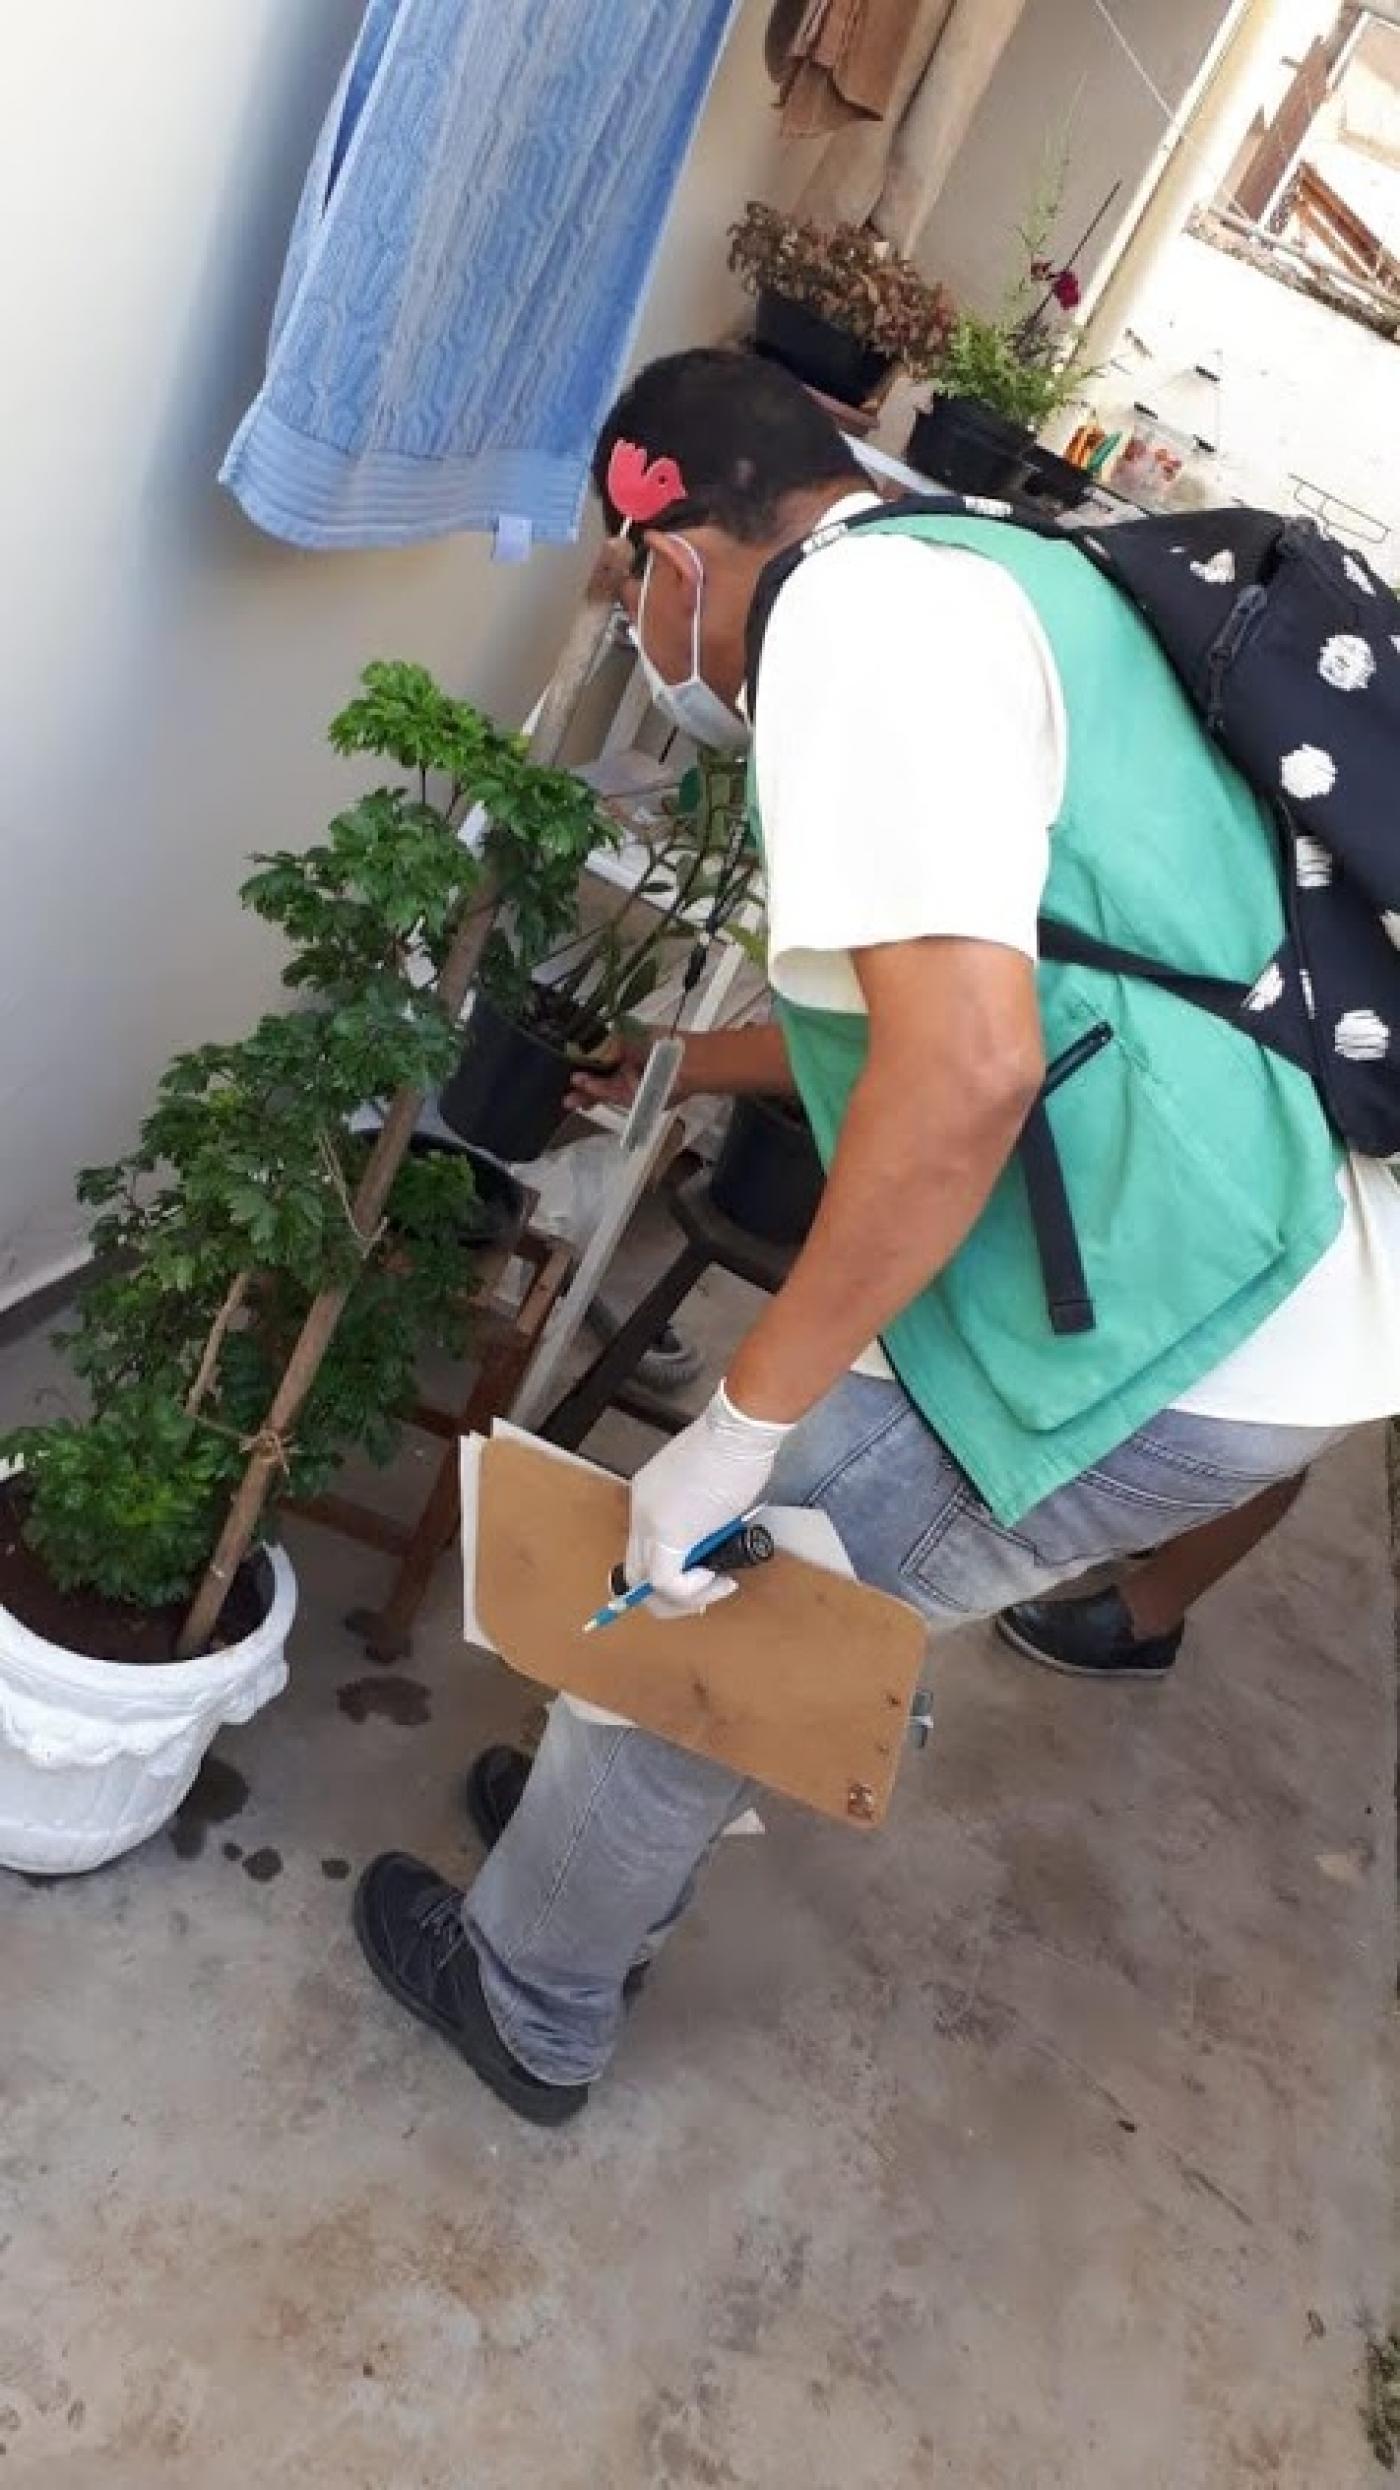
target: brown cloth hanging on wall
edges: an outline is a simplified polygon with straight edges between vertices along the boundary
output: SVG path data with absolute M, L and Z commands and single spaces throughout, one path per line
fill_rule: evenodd
M 899 74 L 919 13 L 909 0 L 775 0 L 767 36 L 767 65 L 779 92 L 784 135 L 796 137 L 824 136 L 855 122 L 883 119 L 889 112 L 899 89 Z

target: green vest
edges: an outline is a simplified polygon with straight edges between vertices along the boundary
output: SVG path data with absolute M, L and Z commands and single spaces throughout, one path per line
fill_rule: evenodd
M 1037 981 L 1047 1061 L 1105 1021 L 1115 1036 L 1055 1093 L 1049 1107 L 1097 1316 L 1094 1330 L 1064 1337 L 1051 1331 L 1021 1171 L 1013 1157 L 974 1230 L 949 1265 L 884 1331 L 884 1347 L 904 1387 L 1003 1523 L 1011 1524 L 1181 1396 L 1257 1329 L 1321 1257 L 1340 1227 L 1339 1154 L 1307 1075 L 1205 1013 L 1143 982 L 1042 962 Z M 1268 817 L 1256 796 L 1208 739 L 1145 623 L 1071 544 L 957 516 L 890 520 L 889 530 L 974 550 L 1010 570 L 1034 605 L 1058 665 L 1068 716 L 1068 775 L 1043 908 L 1082 931 L 1194 972 L 1253 982 L 1284 933 L 1280 882 Z M 827 1163 L 868 1047 L 864 1017 L 778 1003 L 792 1070 Z M 937 680 L 930 680 L 931 767 L 936 754 Z M 945 835 L 976 835 L 976 822 L 955 821 Z

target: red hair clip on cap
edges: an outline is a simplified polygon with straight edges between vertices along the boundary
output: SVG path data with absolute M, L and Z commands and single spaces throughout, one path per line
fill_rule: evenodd
M 702 748 L 727 753 L 742 751 L 751 739 L 748 723 L 705 680 L 700 668 L 706 569 L 698 550 L 678 531 L 672 539 L 693 566 L 698 589 L 691 617 L 690 673 L 681 683 L 668 682 L 647 652 L 644 635 L 648 598 L 654 574 L 655 555 L 646 564 L 634 635 L 654 703 L 685 736 Z M 639 444 L 618 440 L 610 455 L 606 480 L 609 498 L 622 517 L 621 535 L 630 538 L 633 528 L 645 528 L 687 496 L 681 469 L 674 459 L 664 455 L 651 459 Z

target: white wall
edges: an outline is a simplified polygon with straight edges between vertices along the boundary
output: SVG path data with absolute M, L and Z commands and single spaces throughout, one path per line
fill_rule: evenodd
M 412 654 L 505 715 L 521 715 L 547 671 L 580 581 L 581 556 L 544 551 L 522 572 L 495 569 L 477 538 L 402 554 L 309 557 L 262 540 L 212 483 L 218 459 L 254 388 L 287 233 L 313 139 L 362 9 L 362 0 L 43 0 L 0 23 L 0 324 L 5 342 L 5 456 L 0 465 L 0 554 L 8 612 L 0 710 L 0 1307 L 72 1261 L 83 1233 L 70 1196 L 74 1171 L 127 1145 L 161 1063 L 177 1046 L 239 1031 L 276 989 L 275 953 L 234 899 L 244 856 L 258 845 L 309 840 L 344 796 L 347 776 L 325 749 L 322 729 L 371 655 Z M 770 182 L 776 123 L 760 59 L 765 0 L 748 0 L 674 208 L 640 346 L 648 354 L 715 334 L 735 307 L 719 237 L 730 214 Z
M 1121 225 L 1152 166 L 1164 154 L 1170 120 L 1109 29 L 1093 0 L 1029 0 L 918 248 L 921 265 L 977 310 L 993 311 L 1022 254 L 1017 231 L 1048 162 L 1066 145 L 1069 162 L 1054 249 L 1067 256 L 1117 180 L 1123 183 L 1114 207 L 1078 266 L 1089 277 Z M 1230 0 L 1108 0 L 1114 17 L 1162 97 L 1175 111 L 1197 79 L 1230 12 Z
M 1191 403 L 1191 383 L 1173 380 L 1206 354 L 1219 357 L 1224 376 L 1218 399 L 1219 454 L 1195 464 L 1201 494 L 1212 503 L 1234 499 L 1283 511 L 1296 507 L 1296 478 L 1362 510 L 1388 536 L 1364 547 L 1384 578 L 1400 584 L 1400 473 L 1394 451 L 1400 416 L 1400 346 L 1191 235 L 1183 234 L 1163 257 L 1134 315 L 1133 328 L 1152 349 L 1147 365 L 1125 360 L 1124 399 L 1145 396 L 1171 417 L 1175 386 L 1182 414 Z

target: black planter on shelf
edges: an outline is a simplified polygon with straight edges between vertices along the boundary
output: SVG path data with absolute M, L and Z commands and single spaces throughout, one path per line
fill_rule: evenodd
M 477 995 L 465 1032 L 463 1050 L 456 1070 L 439 1095 L 438 1106 L 443 1119 L 462 1140 L 505 1161 L 528 1161 L 546 1148 L 562 1118 L 573 1060 L 568 1053 L 510 1021 L 487 996 Z
M 410 1141 L 410 1153 L 418 1158 L 448 1153 L 470 1161 L 476 1189 L 476 1200 L 463 1229 L 463 1243 L 477 1248 L 514 1246 L 526 1225 L 527 1199 L 525 1188 L 504 1164 L 481 1148 L 417 1132 Z
M 753 343 L 758 354 L 781 364 L 810 387 L 853 408 L 861 406 L 890 369 L 890 359 L 867 346 L 864 342 L 789 298 L 763 290 L 758 295 Z
M 961 494 L 1029 497 L 1051 511 L 1077 507 L 1090 486 L 1088 474 L 1039 444 L 1031 432 L 977 398 L 940 396 L 929 410 L 916 416 L 905 455 L 921 473 Z
M 826 1176 L 806 1117 L 796 1103 L 776 1097 L 750 1097 L 737 1099 L 713 1171 L 710 1190 L 714 1206 L 745 1231 L 779 1245 L 798 1245 L 805 1239 L 821 1198 Z
M 1035 446 L 1034 435 L 977 398 L 939 396 L 930 409 L 917 415 L 908 443 L 908 460 L 922 473 L 960 493 L 995 496 L 1016 491 L 1024 482 Z

